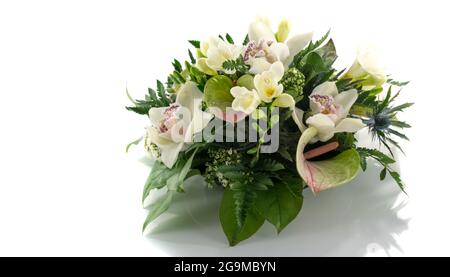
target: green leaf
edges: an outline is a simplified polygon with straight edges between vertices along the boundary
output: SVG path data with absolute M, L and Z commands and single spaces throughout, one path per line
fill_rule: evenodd
M 330 39 L 325 45 L 317 50 L 316 51 L 321 57 L 324 63 L 327 67 L 331 67 L 338 57 L 336 53 L 336 49 L 334 43 L 332 39 Z
M 275 160 L 268 159 L 264 159 L 259 161 L 256 167 L 256 170 L 264 172 L 273 172 L 281 170 L 285 168 L 283 164 Z
M 183 72 L 182 71 L 182 66 L 180 62 L 176 59 L 175 58 L 172 64 L 174 68 L 175 71 L 179 73 Z
M 293 219 L 295 219 L 302 207 L 303 201 L 303 197 L 297 197 L 294 195 L 286 184 L 281 182 L 276 184 L 268 190 L 264 191 L 258 191 L 257 193 L 256 206 L 259 213 L 264 216 L 267 221 L 274 225 L 279 234 Z
M 200 48 L 200 41 L 196 40 L 188 40 L 189 43 L 196 48 Z
M 327 31 L 327 32 L 322 38 L 315 42 L 310 42 L 307 47 L 302 50 L 294 56 L 293 62 L 288 66 L 290 67 L 297 67 L 302 60 L 309 54 L 315 50 L 323 44 L 328 37 L 330 33 L 330 30 Z
M 250 74 L 246 74 L 242 76 L 237 80 L 237 86 L 239 86 L 247 88 L 249 90 L 255 89 L 254 82 L 254 80 L 253 76 L 249 75 Z
M 380 173 L 380 180 L 383 181 L 385 179 L 387 171 L 387 170 L 386 166 Z
M 393 171 L 389 171 L 389 173 L 393 179 L 394 179 L 401 190 L 406 194 L 405 187 L 400 177 L 400 174 L 397 172 Z
M 173 197 L 173 191 L 168 191 L 165 196 L 149 206 L 149 213 L 143 225 L 142 233 L 143 232 L 144 232 L 148 225 L 168 209 L 172 201 Z
M 197 151 L 197 148 L 191 155 L 187 160 L 184 154 L 179 158 L 175 165 L 171 168 L 166 167 L 162 162 L 156 161 L 152 167 L 151 171 L 145 183 L 144 188 L 142 199 L 144 205 L 145 199 L 149 196 L 151 189 L 159 189 L 166 186 L 168 187 L 168 190 L 178 191 L 182 191 L 183 189 L 182 185 L 191 167 L 193 159 Z
M 204 90 L 204 100 L 208 107 L 216 107 L 222 110 L 222 111 L 226 111 L 226 107 L 231 107 L 231 104 L 234 99 L 230 92 L 233 85 L 232 81 L 229 77 L 221 75 L 217 75 L 212 77 L 206 82 Z
M 193 54 L 190 49 L 188 49 L 188 53 L 190 60 L 192 64 L 196 64 L 196 60 Z
M 141 137 L 134 141 L 133 141 L 126 146 L 126 153 L 128 153 L 129 149 L 132 145 L 138 145 L 139 143 L 143 138 L 143 136 L 141 136 Z
M 226 35 L 226 39 L 230 44 L 234 44 L 234 42 L 231 36 L 227 33 Z
M 257 232 L 264 222 L 264 218 L 260 214 L 255 211 L 254 207 L 250 208 L 243 219 L 242 224 L 238 224 L 236 216 L 235 194 L 239 193 L 238 191 L 234 191 L 228 188 L 226 188 L 223 194 L 219 215 L 222 228 L 228 240 L 230 245 L 233 246 L 242 241 L 247 239 Z
M 247 34 L 244 39 L 243 43 L 241 44 L 246 45 L 249 43 L 249 40 L 250 42 L 249 38 L 248 34 Z

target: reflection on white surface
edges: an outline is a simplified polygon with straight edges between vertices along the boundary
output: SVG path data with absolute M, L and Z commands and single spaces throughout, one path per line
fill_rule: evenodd
M 368 169 L 351 182 L 338 188 L 322 192 L 318 197 L 314 197 L 309 190 L 305 190 L 303 208 L 300 214 L 281 234 L 277 235 L 275 230 L 267 221 L 253 237 L 233 247 L 229 247 L 221 228 L 218 216 L 221 195 L 220 188 L 208 191 L 200 177 L 194 177 L 186 182 L 186 193 L 178 195 L 169 211 L 156 221 L 147 237 L 152 245 L 170 256 L 368 256 L 388 255 L 392 249 L 402 252 L 395 238 L 407 229 L 409 220 L 400 218 L 398 214 L 405 204 L 397 201 L 401 192 L 395 183 L 389 179 L 383 182 L 379 181 L 379 168 L 369 162 Z

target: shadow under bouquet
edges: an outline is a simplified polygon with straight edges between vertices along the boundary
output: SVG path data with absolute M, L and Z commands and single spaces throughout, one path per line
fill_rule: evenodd
M 338 70 L 332 66 L 337 58 L 335 45 L 327 33 L 317 41 L 312 41 L 312 33 L 289 36 L 290 22 L 282 20 L 274 33 L 267 19 L 259 18 L 250 24 L 247 35 L 242 43 L 236 43 L 228 33 L 202 41 L 190 40 L 193 50 L 188 50 L 189 60 L 183 63 L 173 60 L 174 69 L 165 82 L 157 81 L 156 90 L 149 88 L 144 100 L 129 99 L 135 104 L 127 109 L 150 118 L 144 136 L 128 145 L 143 143 L 145 149 L 155 161 L 145 185 L 142 199 L 144 207 L 150 209 L 142 231 L 149 229 L 149 224 L 168 209 L 175 193 L 182 193 L 184 181 L 194 175 L 203 175 L 206 187 L 221 186 L 223 195 L 219 213 L 220 223 L 231 246 L 250 237 L 268 220 L 280 233 L 299 213 L 303 202 L 302 191 L 309 188 L 316 196 L 322 191 L 342 185 L 353 179 L 361 169 L 366 170 L 366 160 L 370 158 L 381 164 L 380 180 L 390 175 L 403 191 L 404 186 L 398 173 L 391 167 L 395 162 L 392 148 L 401 149 L 397 139 L 408 139 L 400 130 L 411 126 L 396 117 L 413 103 L 393 104 L 403 86 L 408 83 L 391 80 L 379 65 L 373 49 L 360 49 L 354 62 L 348 69 Z M 358 147 L 355 133 L 363 129 L 369 130 L 378 149 Z M 166 189 L 165 195 L 153 202 L 148 199 L 153 189 Z

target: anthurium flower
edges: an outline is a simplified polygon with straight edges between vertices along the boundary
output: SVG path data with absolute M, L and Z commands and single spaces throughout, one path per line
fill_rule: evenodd
M 310 99 L 310 107 L 313 115 L 306 120 L 306 124 L 317 129 L 317 139 L 324 142 L 327 141 L 333 137 L 335 133 L 344 132 L 355 132 L 366 126 L 360 119 L 351 118 L 347 118 L 350 109 L 358 97 L 357 91 L 353 89 L 339 93 L 337 88 L 334 82 L 325 82 L 315 88 L 309 97 Z
M 251 65 L 251 72 L 255 74 L 260 73 L 268 69 L 268 64 L 274 63 L 276 61 L 280 61 L 284 64 L 285 68 L 291 63 L 295 55 L 311 41 L 312 37 L 312 33 L 307 33 L 295 35 L 288 39 L 287 39 L 290 28 L 290 24 L 285 20 L 281 22 L 277 34 L 274 33 L 271 28 L 270 23 L 267 19 L 259 17 L 250 24 L 248 33 L 250 42 L 246 49 L 246 53 L 248 52 L 251 54 L 247 54 L 247 60 L 244 54 L 244 60 Z
M 193 135 L 203 130 L 212 118 L 212 114 L 202 111 L 201 104 L 203 95 L 194 82 L 186 82 L 180 89 L 177 95 L 176 101 L 168 107 L 151 108 L 148 113 L 151 124 L 147 129 L 146 139 L 146 143 L 150 145 L 157 145 L 159 152 L 159 158 L 167 167 L 172 168 L 176 161 L 185 144 L 192 142 Z
M 310 96 L 310 106 L 312 114 L 306 121 L 308 127 L 303 124 L 303 118 L 304 112 L 297 108 L 294 109 L 293 118 L 302 133 L 297 146 L 296 161 L 297 169 L 300 175 L 305 181 L 314 193 L 346 183 L 356 176 L 359 169 L 359 154 L 354 150 L 348 150 L 341 153 L 331 159 L 320 161 L 308 161 L 305 157 L 304 149 L 307 144 L 319 140 L 325 142 L 331 139 L 335 133 L 344 132 L 356 132 L 365 126 L 360 119 L 347 118 L 350 109 L 358 97 L 356 90 L 351 90 L 338 93 L 338 90 L 334 82 L 325 82 L 314 89 Z M 335 149 L 335 145 L 331 145 L 328 149 Z
M 216 37 L 212 37 L 207 40 L 200 43 L 200 51 L 203 57 L 199 58 L 197 62 L 197 67 L 202 71 L 207 74 L 212 75 L 216 75 L 218 71 L 223 71 L 228 74 L 232 74 L 235 72 L 232 70 L 225 70 L 223 67 L 223 63 L 228 60 L 235 60 L 241 55 L 243 47 L 241 46 L 235 45 Z
M 307 184 L 313 193 L 316 194 L 321 191 L 341 185 L 350 181 L 356 176 L 359 170 L 360 160 L 358 152 L 353 149 L 347 150 L 330 159 L 319 161 L 309 161 L 305 159 L 304 152 L 305 146 L 317 135 L 318 131 L 315 127 L 308 127 L 302 134 L 297 145 L 296 162 L 297 171 L 302 178 Z
M 378 54 L 377 50 L 372 46 L 367 47 L 359 48 L 357 53 L 357 57 L 350 69 L 345 73 L 344 78 L 350 78 L 354 80 L 365 80 L 361 83 L 365 86 L 380 86 L 386 82 L 386 75 L 383 68 L 380 66 Z

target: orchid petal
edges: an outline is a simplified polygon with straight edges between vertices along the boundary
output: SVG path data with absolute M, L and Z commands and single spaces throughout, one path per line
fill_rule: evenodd
M 350 89 L 352 90 L 345 91 L 340 93 L 334 97 L 334 102 L 341 107 L 341 112 L 345 118 L 347 115 L 350 110 L 350 109 L 357 99 L 358 98 L 358 94 L 356 89 Z
M 285 65 L 289 65 L 293 60 L 295 55 L 302 50 L 311 40 L 313 35 L 312 31 L 307 33 L 295 35 L 289 39 L 286 43 L 289 49 L 289 56 L 285 62 Z
M 171 143 L 171 144 L 160 147 L 161 149 L 161 154 L 160 158 L 163 163 L 169 168 L 172 168 L 176 161 L 177 161 L 179 153 L 182 149 L 184 143 Z
M 336 133 L 341 132 L 348 132 L 353 133 L 358 131 L 366 126 L 362 121 L 361 119 L 351 118 L 345 118 L 336 126 L 335 131 Z
M 273 80 L 277 83 L 281 80 L 284 74 L 284 67 L 282 62 L 278 61 L 274 63 L 270 66 L 270 69 L 269 69 L 272 74 Z
M 317 135 L 320 140 L 324 142 L 327 141 L 333 137 L 335 125 L 331 118 L 326 115 L 320 113 L 309 117 L 306 121 L 306 123 L 311 127 L 313 127 L 317 129 Z
M 335 82 L 325 82 L 314 88 L 313 93 L 312 91 L 311 95 L 316 95 L 329 96 L 333 97 L 337 95 L 338 95 L 338 90 L 336 85 Z
M 255 58 L 252 63 L 251 67 L 249 70 L 249 72 L 256 75 L 257 74 L 259 74 L 270 69 L 271 64 L 265 59 L 267 58 Z
M 258 41 L 262 39 L 269 41 L 276 41 L 275 36 L 269 25 L 265 22 L 260 20 L 256 20 L 250 24 L 248 32 L 249 38 L 250 40 L 254 41 Z

